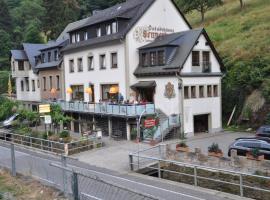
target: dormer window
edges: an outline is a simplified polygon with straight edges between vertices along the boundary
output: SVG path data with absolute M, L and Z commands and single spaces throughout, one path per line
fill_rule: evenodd
M 142 53 L 141 55 L 142 57 L 141 58 L 142 66 L 148 66 L 148 58 L 147 53 Z
M 84 40 L 88 40 L 88 33 L 86 32 L 84 32 Z
M 42 63 L 45 63 L 45 54 L 43 52 L 41 58 L 42 59 Z
M 162 51 L 158 51 L 158 65 L 160 65 L 160 66 L 165 64 L 165 54 L 164 50 L 160 50 Z
M 56 62 L 58 59 L 59 59 L 57 50 L 55 50 L 54 53 L 54 58 Z
M 118 26 L 117 22 L 113 22 L 112 25 L 112 32 L 113 34 L 118 32 Z
M 96 29 L 96 31 L 97 37 L 101 37 L 101 28 L 100 27 Z
M 106 35 L 110 35 L 111 33 L 111 25 L 109 24 L 107 25 L 106 26 Z
M 152 66 L 156 65 L 156 52 L 150 52 L 150 62 L 151 66 Z
M 200 52 L 198 51 L 192 51 L 192 66 L 200 66 Z
M 76 41 L 79 42 L 80 42 L 80 34 L 78 32 L 76 35 Z
M 48 62 L 52 61 L 51 60 L 51 52 L 48 52 Z
M 76 38 L 75 34 L 72 34 L 72 38 L 70 39 L 72 39 L 72 43 L 75 43 L 76 42 Z

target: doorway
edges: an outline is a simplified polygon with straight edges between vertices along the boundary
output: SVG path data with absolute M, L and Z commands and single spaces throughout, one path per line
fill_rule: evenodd
M 155 88 L 143 88 L 145 89 L 141 89 L 137 90 L 139 91 L 139 96 L 140 100 L 148 102 L 154 103 L 154 100 Z
M 194 118 L 194 133 L 208 133 L 209 131 L 209 118 L 210 114 L 205 114 L 201 115 L 195 115 Z

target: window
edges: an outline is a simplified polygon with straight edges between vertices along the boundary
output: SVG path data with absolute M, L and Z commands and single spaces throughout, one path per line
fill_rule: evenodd
M 84 40 L 88 40 L 88 32 L 84 32 Z
M 74 34 L 73 33 L 71 39 L 73 44 L 74 43 L 76 42 L 76 35 Z
M 156 65 L 156 52 L 150 52 L 150 62 L 151 66 L 152 66 Z
M 192 66 L 200 66 L 200 52 L 198 51 L 192 51 Z
M 74 60 L 72 59 L 73 60 L 69 60 L 69 69 L 70 73 L 73 73 L 74 71 Z
M 213 86 L 209 85 L 207 87 L 207 95 L 208 97 L 212 97 L 212 87 Z
M 59 90 L 60 90 L 60 76 L 58 74 L 56 77 L 56 89 Z
M 59 59 L 57 50 L 55 50 L 54 53 L 54 58 L 56 62 L 58 59 Z
M 191 98 L 196 98 L 196 86 L 191 86 Z
M 27 78 L 25 79 L 26 87 L 26 91 L 29 91 L 29 79 Z
M 24 71 L 24 61 L 18 61 L 18 70 L 20 71 Z
M 97 37 L 101 37 L 101 28 L 100 27 L 96 29 L 96 31 Z
M 110 35 L 111 33 L 111 25 L 106 25 L 106 35 Z
M 78 72 L 82 72 L 83 71 L 83 67 L 82 58 L 78 58 L 77 61 L 78 68 Z
M 32 80 L 32 91 L 35 91 L 35 80 Z
M 95 94 L 94 85 L 90 84 L 89 83 L 89 88 L 91 88 L 92 93 L 89 93 L 89 101 L 90 103 L 94 103 L 95 101 Z
M 72 95 L 72 100 L 75 100 L 84 101 L 84 86 L 82 85 L 73 85 L 72 87 L 71 85 L 72 92 L 73 90 Z
M 107 100 L 117 100 L 118 96 L 118 91 L 115 92 L 117 93 L 111 94 L 110 95 L 110 90 L 113 86 L 114 87 L 118 89 L 119 86 L 116 84 L 107 84 L 105 85 L 101 85 L 101 88 L 102 100 L 106 101 Z
M 214 94 L 213 93 L 214 97 L 218 97 L 218 85 L 214 85 L 213 88 L 213 92 Z
M 43 63 L 45 63 L 45 54 L 43 52 L 41 56 L 42 62 Z
M 185 99 L 189 99 L 189 88 L 190 87 L 186 86 L 184 88 L 184 97 Z
M 94 70 L 93 56 L 89 56 L 88 59 L 88 71 Z
M 113 22 L 112 25 L 112 32 L 113 34 L 118 32 L 118 26 L 117 22 Z
M 37 87 L 40 88 L 40 82 L 41 81 L 37 80 Z
M 46 77 L 43 77 L 43 90 L 46 91 Z
M 24 82 L 25 81 L 21 80 L 21 91 L 24 91 Z
M 164 65 L 165 63 L 165 52 L 163 51 L 158 51 L 158 65 Z
M 111 68 L 117 68 L 118 67 L 117 58 L 117 53 L 111 53 Z
M 199 96 L 200 98 L 204 98 L 204 86 L 199 86 Z
M 148 54 L 146 53 L 142 53 L 142 59 L 141 57 L 142 66 L 148 66 Z
M 100 69 L 106 69 L 106 65 L 105 54 L 101 55 L 100 56 Z
M 76 41 L 79 42 L 80 42 L 80 34 L 78 33 L 76 33 Z
M 48 62 L 52 61 L 51 60 L 51 52 L 48 52 Z
M 203 66 L 203 72 L 207 72 L 206 73 L 211 71 L 211 67 L 210 56 L 210 52 L 208 51 L 203 51 L 203 64 L 202 62 Z
M 50 90 L 53 88 L 52 77 L 53 76 L 49 76 L 49 86 Z

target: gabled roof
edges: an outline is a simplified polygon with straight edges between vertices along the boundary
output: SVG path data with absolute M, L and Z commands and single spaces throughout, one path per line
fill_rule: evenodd
M 153 42 L 140 48 L 140 50 L 159 47 L 168 46 L 175 46 L 174 50 L 171 54 L 168 62 L 165 66 L 161 66 L 149 67 L 138 66 L 134 73 L 135 76 L 143 76 L 160 75 L 165 74 L 163 75 L 173 74 L 177 72 L 180 72 L 185 63 L 193 48 L 196 44 L 200 36 L 203 34 L 208 42 L 208 43 L 217 59 L 220 65 L 220 66 L 224 66 L 220 58 L 213 45 L 206 32 L 203 28 L 198 29 L 194 29 L 186 31 L 171 34 L 159 37 Z
M 36 68 L 38 70 L 48 69 L 57 67 L 61 64 L 62 60 L 62 59 L 59 60 L 50 62 L 42 63 L 37 65 Z
M 27 43 L 23 43 L 23 47 L 29 61 L 29 62 L 33 69 L 35 69 L 35 56 L 39 55 L 40 53 L 40 49 L 45 48 L 46 46 L 46 44 L 35 44 Z
M 12 50 L 10 51 L 12 56 L 15 60 L 28 60 L 27 56 L 24 50 Z

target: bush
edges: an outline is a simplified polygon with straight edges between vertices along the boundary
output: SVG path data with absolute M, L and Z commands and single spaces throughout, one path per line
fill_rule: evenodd
M 60 131 L 59 137 L 62 138 L 66 138 L 70 136 L 70 133 L 67 131 L 62 131 L 61 133 Z
M 208 147 L 208 152 L 218 153 L 222 153 L 222 150 L 220 149 L 218 144 L 217 143 L 213 143 L 212 145 Z

